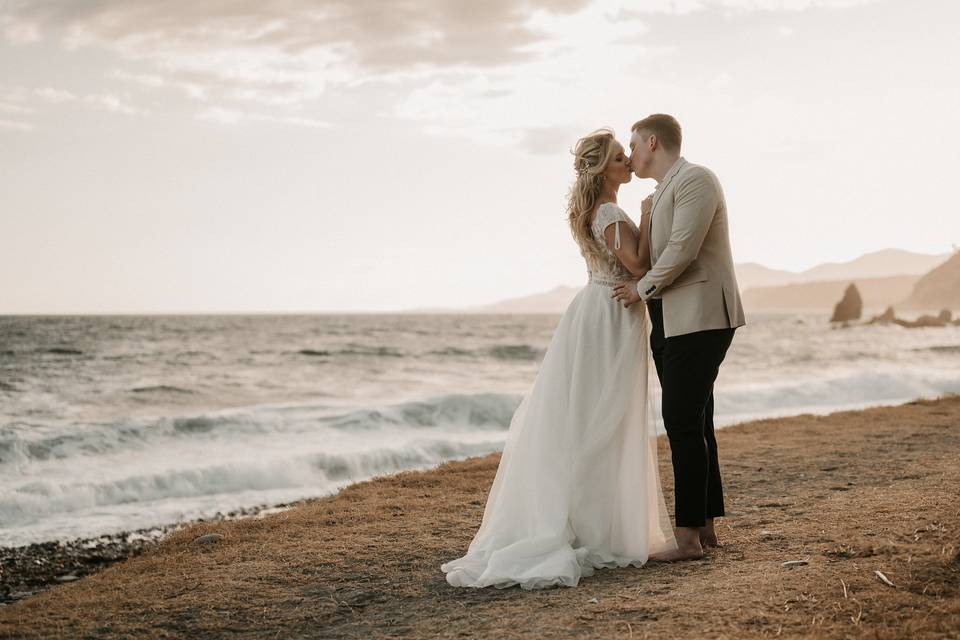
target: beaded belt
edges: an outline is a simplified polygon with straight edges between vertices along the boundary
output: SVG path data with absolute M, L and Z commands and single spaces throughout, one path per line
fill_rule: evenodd
M 616 278 L 589 273 L 588 276 L 588 283 L 594 284 L 607 287 L 616 287 L 623 283 L 623 281 Z

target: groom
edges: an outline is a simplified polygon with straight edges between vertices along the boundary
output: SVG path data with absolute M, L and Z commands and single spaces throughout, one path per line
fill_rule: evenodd
M 630 281 L 616 288 L 613 295 L 627 307 L 641 300 L 647 303 L 652 325 L 650 344 L 662 390 L 662 412 L 671 450 L 675 481 L 675 518 L 678 549 L 651 557 L 655 560 L 668 561 L 702 558 L 704 545 L 712 546 L 718 544 L 712 520 L 725 514 L 713 418 L 714 405 L 713 385 L 736 328 L 745 324 L 729 239 L 727 211 L 722 190 L 716 176 L 704 167 L 687 162 L 680 154 L 682 136 L 679 123 L 671 115 L 655 114 L 636 122 L 632 128 L 630 166 L 637 177 L 657 179 L 650 224 L 650 256 L 652 267 L 639 281 Z

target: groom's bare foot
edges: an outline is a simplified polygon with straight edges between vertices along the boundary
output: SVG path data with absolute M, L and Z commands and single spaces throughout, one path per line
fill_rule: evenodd
M 674 562 L 686 560 L 694 560 L 703 558 L 704 553 L 699 538 L 699 529 L 690 527 L 677 527 L 675 530 L 675 536 L 678 544 L 678 548 L 674 550 L 653 554 L 648 558 L 652 562 Z
M 718 547 L 720 546 L 714 526 L 714 520 L 711 518 L 706 520 L 706 525 L 699 529 L 699 541 L 702 547 Z

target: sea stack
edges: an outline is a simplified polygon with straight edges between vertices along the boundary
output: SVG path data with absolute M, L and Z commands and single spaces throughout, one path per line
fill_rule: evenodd
M 851 283 L 846 289 L 840 302 L 836 305 L 832 316 L 830 322 L 844 322 L 861 319 L 863 305 L 861 296 L 855 284 Z

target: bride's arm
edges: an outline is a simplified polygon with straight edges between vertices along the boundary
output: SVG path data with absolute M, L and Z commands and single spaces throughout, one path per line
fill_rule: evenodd
M 641 204 L 641 218 L 638 238 L 629 232 L 621 236 L 619 244 L 617 240 L 619 222 L 607 226 L 604 230 L 604 238 L 607 245 L 621 263 L 637 278 L 643 277 L 651 267 L 649 244 L 649 229 L 653 195 L 651 194 Z
M 604 237 L 606 244 L 627 270 L 637 278 L 643 277 L 650 268 L 649 251 L 648 244 L 645 239 L 645 235 L 642 230 L 639 238 L 643 241 L 638 243 L 638 239 L 624 222 L 619 221 L 606 227 L 604 231 Z M 619 247 L 617 245 L 617 228 L 622 224 Z

